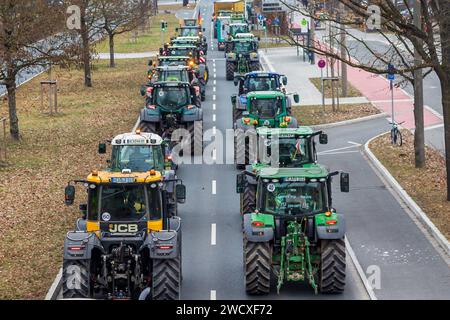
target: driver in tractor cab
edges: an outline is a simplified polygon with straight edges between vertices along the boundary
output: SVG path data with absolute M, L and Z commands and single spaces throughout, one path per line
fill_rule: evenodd
M 268 79 L 265 78 L 258 82 L 257 83 L 258 87 L 257 88 L 258 91 L 269 91 L 271 88 L 270 84 L 268 80 Z

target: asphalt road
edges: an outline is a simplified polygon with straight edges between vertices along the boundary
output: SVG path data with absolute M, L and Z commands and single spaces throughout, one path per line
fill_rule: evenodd
M 183 274 L 182 299 L 253 299 L 245 293 L 243 266 L 243 239 L 241 225 L 241 217 L 239 211 L 239 196 L 235 192 L 235 182 L 237 171 L 234 165 L 181 165 L 177 175 L 182 178 L 188 189 L 188 198 L 186 204 L 180 208 L 180 215 L 183 219 Z M 225 61 L 222 52 L 216 51 L 217 46 L 214 42 L 213 49 L 208 52 L 208 59 L 211 76 L 208 86 L 206 100 L 202 105 L 204 112 L 204 131 L 215 127 L 217 132 L 232 128 L 230 95 L 236 91 L 232 81 L 225 81 Z M 351 260 L 347 257 L 348 263 L 347 284 L 345 293 L 341 295 L 323 296 L 315 296 L 313 290 L 307 285 L 286 285 L 278 296 L 274 286 L 271 295 L 261 298 L 274 299 L 369 299 L 366 292 Z M 212 5 L 204 0 L 200 2 L 200 9 L 205 22 L 206 34 L 211 40 L 210 27 Z

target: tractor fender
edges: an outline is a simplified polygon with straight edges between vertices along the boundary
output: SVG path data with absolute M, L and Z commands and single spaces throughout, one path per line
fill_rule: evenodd
M 146 108 L 145 108 L 141 110 L 140 116 L 140 120 L 143 122 L 160 122 L 161 120 L 161 114 L 159 108 L 153 110 Z
M 291 121 L 288 126 L 288 128 L 298 128 L 298 123 L 297 119 L 292 117 L 291 120 Z
M 252 128 L 253 128 L 253 127 L 243 124 L 242 118 L 240 118 L 235 122 L 234 127 L 236 130 L 240 130 L 239 129 L 244 131 L 244 132 Z
M 338 223 L 337 225 L 323 226 L 317 226 L 316 224 L 316 230 L 318 239 L 330 240 L 335 239 L 340 239 L 344 238 L 346 230 L 345 218 L 343 214 L 337 214 L 337 218 Z
M 140 250 L 141 251 L 148 247 L 150 258 L 153 259 L 174 259 L 178 257 L 180 252 L 179 235 L 177 231 L 171 230 L 165 230 L 161 231 L 152 231 L 144 243 Z
M 245 237 L 248 241 L 253 242 L 267 242 L 273 240 L 274 236 L 274 231 L 272 227 L 258 228 L 253 227 L 251 223 L 251 214 L 245 214 L 243 217 L 244 221 L 243 224 Z
M 87 230 L 87 223 L 86 219 L 79 218 L 76 223 L 76 231 L 81 231 L 86 232 Z
M 189 122 L 202 121 L 203 119 L 203 112 L 201 108 L 196 107 L 196 108 L 190 110 L 186 110 L 186 109 L 183 111 L 181 121 L 184 122 Z
M 94 233 L 89 232 L 78 231 L 73 232 L 68 232 L 64 244 L 64 260 L 79 260 L 90 259 L 92 255 L 92 251 L 95 249 L 99 249 L 103 253 L 105 253 L 102 245 L 99 239 Z M 71 247 L 81 248 L 81 250 L 70 250 Z
M 249 175 L 245 175 L 245 178 L 248 183 L 252 185 L 256 185 L 257 183 L 258 182 L 256 177 Z M 252 165 L 247 165 L 246 167 L 246 171 L 249 172 L 253 171 L 252 170 Z
M 227 55 L 226 60 L 226 61 L 230 63 L 231 62 L 235 62 L 237 60 L 235 56 L 233 56 Z

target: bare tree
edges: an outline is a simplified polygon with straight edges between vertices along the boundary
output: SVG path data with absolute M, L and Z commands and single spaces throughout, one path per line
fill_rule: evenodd
M 63 29 L 65 13 L 64 12 L 65 8 L 59 4 L 50 2 L 45 0 L 31 0 L 27 1 L 3 0 L 0 4 L 0 84 L 6 86 L 8 101 L 10 128 L 11 137 L 16 140 L 20 139 L 19 122 L 16 106 L 16 85 L 17 78 L 20 72 L 41 66 L 46 66 L 51 62 L 61 58 L 64 48 L 67 43 L 65 38 L 59 33 Z
M 423 78 L 434 71 L 440 80 L 442 95 L 446 153 L 447 183 L 447 198 L 450 202 L 450 0 L 401 0 L 404 10 L 400 10 L 393 1 L 379 0 L 364 1 L 356 0 L 328 0 L 327 5 L 328 13 L 320 17 L 321 22 L 333 24 L 338 31 L 332 41 L 342 47 L 341 51 L 327 45 L 330 39 L 323 38 L 306 45 L 296 42 L 295 38 L 289 37 L 283 39 L 293 45 L 298 45 L 317 54 L 323 55 L 340 60 L 350 66 L 362 69 L 375 74 L 386 74 L 388 64 L 395 64 L 395 72 L 414 85 L 414 73 L 418 70 L 424 70 Z M 389 48 L 384 52 L 378 52 L 363 38 L 355 36 L 350 30 L 354 27 L 362 27 L 354 25 L 357 20 L 364 22 L 364 27 L 371 29 L 381 35 L 383 41 L 389 44 Z M 291 10 L 299 12 L 314 19 L 319 19 L 310 13 L 306 8 L 282 0 Z M 420 1 L 422 26 L 416 25 L 414 19 L 414 1 Z M 416 158 L 423 152 L 423 137 L 415 137 Z M 342 14 L 339 21 L 336 14 L 339 9 L 335 3 L 342 3 L 350 15 Z M 368 53 L 365 59 L 356 60 L 356 52 L 362 48 Z M 356 44 L 341 43 L 341 39 L 347 39 Z M 314 6 L 316 1 L 310 0 L 308 6 Z M 345 37 L 341 37 L 341 33 L 345 33 Z M 424 134 L 418 130 L 416 134 Z
M 110 55 L 110 67 L 115 67 L 115 61 L 114 38 L 116 35 L 131 31 L 148 22 L 150 11 L 152 4 L 149 0 L 100 0 L 99 12 L 101 12 L 100 27 L 105 30 L 108 36 Z

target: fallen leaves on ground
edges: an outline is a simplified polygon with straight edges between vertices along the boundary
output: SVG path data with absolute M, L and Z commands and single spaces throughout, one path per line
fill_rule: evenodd
M 447 239 L 450 239 L 450 202 L 446 200 L 446 177 L 445 162 L 444 158 L 440 152 L 427 146 L 426 149 L 426 166 L 423 168 L 415 168 L 414 137 L 408 130 L 402 130 L 403 142 L 403 147 L 392 146 L 390 142 L 390 134 L 384 135 L 374 140 L 370 145 L 370 149 L 406 191 L 417 203 Z
M 0 167 L 0 224 L 2 228 L 0 235 L 0 299 L 43 299 L 61 265 L 63 250 L 63 243 L 66 232 L 73 228 L 76 220 L 80 215 L 77 205 L 85 201 L 85 193 L 78 189 L 77 202 L 73 207 L 65 207 L 64 202 L 64 188 L 69 180 L 77 178 L 86 178 L 92 169 L 104 167 L 106 158 L 97 154 L 98 143 L 111 139 L 114 135 L 128 131 L 133 127 L 143 103 L 142 98 L 139 94 L 139 85 L 145 81 L 147 62 L 144 58 L 137 60 L 120 60 L 116 69 L 107 68 L 108 61 L 97 63 L 93 76 L 93 88 L 85 88 L 81 70 L 54 70 L 59 88 L 58 97 L 61 113 L 55 116 L 49 116 L 41 106 L 39 82 L 47 78 L 47 73 L 20 87 L 17 94 L 19 122 L 22 138 L 20 142 L 9 141 L 8 150 L 8 167 Z M 8 111 L 4 101 L 0 106 L 0 115 Z
M 333 111 L 331 106 L 326 106 L 324 111 L 322 106 L 293 106 L 292 109 L 293 116 L 297 119 L 300 125 L 315 125 L 339 122 L 368 116 L 378 114 L 380 111 L 370 104 L 349 104 L 347 105 L 340 105 L 339 110 Z

